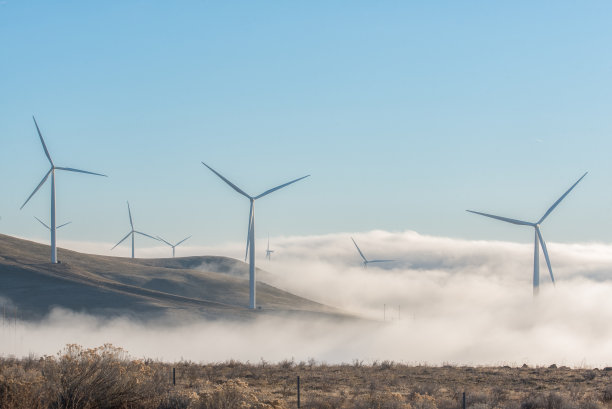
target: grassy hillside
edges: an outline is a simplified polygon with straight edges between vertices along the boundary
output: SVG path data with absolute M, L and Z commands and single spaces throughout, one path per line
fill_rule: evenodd
M 253 312 L 248 310 L 248 290 L 247 265 L 234 259 L 210 256 L 167 259 L 131 259 L 84 254 L 58 248 L 58 258 L 62 263 L 53 265 L 49 261 L 50 247 L 45 245 L 0 234 L 0 297 L 8 298 L 15 304 L 23 318 L 40 318 L 55 306 L 101 315 L 126 314 L 145 319 L 165 314 L 193 315 L 197 317 L 216 318 L 248 318 L 253 316 Z M 339 311 L 268 285 L 260 281 L 257 285 L 257 300 L 263 314 L 294 313 L 348 317 Z

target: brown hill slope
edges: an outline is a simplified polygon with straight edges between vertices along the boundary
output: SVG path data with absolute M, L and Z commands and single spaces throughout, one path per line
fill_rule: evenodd
M 11 300 L 23 317 L 33 319 L 42 317 L 54 307 L 62 307 L 75 311 L 107 316 L 126 314 L 138 318 L 146 319 L 162 315 L 191 315 L 195 317 L 243 319 L 253 317 L 255 313 L 247 309 L 248 303 L 248 281 L 244 274 L 248 267 L 242 262 L 228 258 L 210 256 L 169 259 L 131 259 L 84 254 L 64 249 L 58 249 L 58 258 L 62 264 L 49 264 L 49 246 L 0 234 L 0 296 Z M 262 314 L 292 313 L 321 315 L 335 317 L 349 317 L 340 311 L 295 295 L 266 284 L 260 281 L 257 285 L 258 303 Z

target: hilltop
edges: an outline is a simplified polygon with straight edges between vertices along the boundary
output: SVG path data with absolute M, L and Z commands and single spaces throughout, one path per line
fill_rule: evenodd
M 299 314 L 343 318 L 352 317 L 341 311 L 290 293 L 259 281 L 257 285 L 258 305 L 262 310 L 255 312 L 248 309 L 248 265 L 234 259 L 215 256 L 206 256 L 160 259 L 134 259 L 84 254 L 64 249 L 58 249 L 59 264 L 51 264 L 49 260 L 50 248 L 45 245 L 0 234 L 0 297 L 8 298 L 17 308 L 21 317 L 25 319 L 38 319 L 43 317 L 54 307 L 103 316 L 127 315 L 137 319 L 147 319 L 162 316 L 174 316 L 216 319 L 249 319 L 258 314 Z

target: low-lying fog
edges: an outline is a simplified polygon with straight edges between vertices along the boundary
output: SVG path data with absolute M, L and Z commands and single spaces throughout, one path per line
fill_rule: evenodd
M 315 360 L 331 363 L 390 359 L 410 363 L 445 364 L 529 365 L 612 366 L 612 244 L 569 244 L 547 243 L 557 284 L 553 287 L 542 255 L 540 272 L 541 291 L 537 301 L 532 296 L 533 244 L 473 241 L 424 236 L 409 231 L 400 233 L 376 231 L 352 235 L 368 259 L 396 259 L 390 263 L 371 264 L 366 270 L 348 234 L 302 237 L 271 237 L 272 261 L 265 260 L 265 240 L 258 240 L 258 267 L 270 272 L 259 276 L 263 281 L 303 296 L 356 313 L 380 323 L 364 324 L 267 318 L 248 323 L 191 322 L 186 324 L 162 321 L 145 325 L 122 319 L 104 320 L 56 309 L 41 323 L 4 324 L 0 334 L 0 354 L 54 354 L 68 342 L 91 346 L 109 343 L 126 348 L 133 357 L 148 357 L 166 360 L 219 361 L 234 359 L 246 361 Z M 215 248 L 179 247 L 176 255 L 226 255 L 238 258 L 245 251 L 243 242 Z M 162 246 L 138 250 L 141 257 L 167 257 L 171 250 Z M 66 247 L 96 253 L 95 246 L 74 243 Z

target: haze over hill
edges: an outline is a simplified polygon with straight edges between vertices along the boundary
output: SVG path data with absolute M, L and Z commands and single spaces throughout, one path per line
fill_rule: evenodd
M 224 257 L 207 256 L 166 259 L 132 259 L 84 254 L 59 248 L 59 264 L 49 264 L 49 246 L 0 234 L 0 297 L 8 298 L 18 309 L 22 318 L 41 318 L 55 307 L 104 316 L 124 315 L 139 319 L 155 318 L 164 315 L 177 315 L 204 318 L 245 319 L 253 316 L 253 312 L 248 311 L 248 280 L 243 277 L 248 267 L 242 262 Z M 281 290 L 260 281 L 258 285 L 258 304 L 263 314 L 297 313 L 320 314 L 339 317 L 343 315 L 340 311 Z

